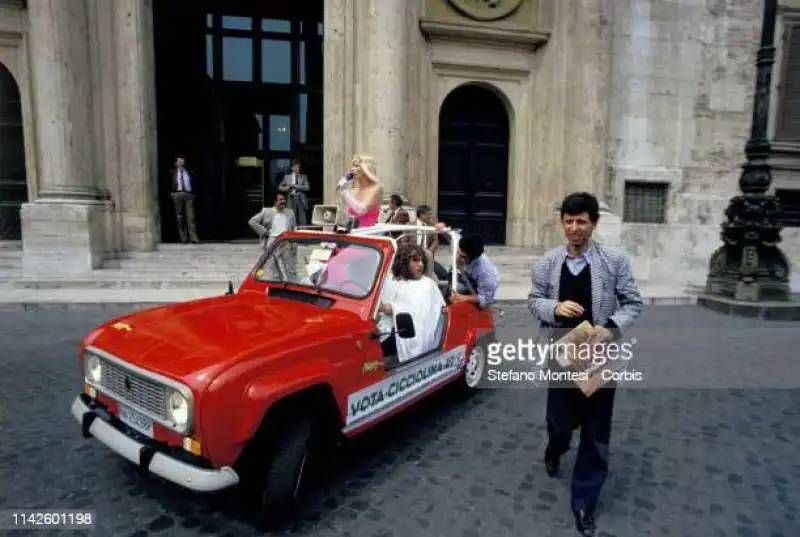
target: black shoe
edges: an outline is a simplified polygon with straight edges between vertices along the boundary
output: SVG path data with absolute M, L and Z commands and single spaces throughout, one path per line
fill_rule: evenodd
M 558 457 L 553 457 L 545 455 L 544 461 L 546 469 L 548 476 L 553 477 L 557 475 L 559 469 L 559 465 L 560 461 Z
M 574 511 L 575 520 L 577 529 L 580 534 L 586 537 L 593 537 L 595 534 L 595 527 L 593 515 L 585 510 L 579 509 Z

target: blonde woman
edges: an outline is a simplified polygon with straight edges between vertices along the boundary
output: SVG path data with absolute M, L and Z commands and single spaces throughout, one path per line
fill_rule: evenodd
M 337 189 L 341 194 L 348 214 L 356 220 L 358 227 L 369 227 L 374 225 L 378 222 L 383 195 L 383 190 L 375 173 L 375 164 L 372 156 L 364 154 L 355 154 L 352 160 L 352 170 L 340 180 Z

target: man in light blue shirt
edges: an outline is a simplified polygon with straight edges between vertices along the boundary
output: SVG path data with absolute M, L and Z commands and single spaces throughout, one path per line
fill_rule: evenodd
M 463 236 L 459 242 L 457 262 L 462 272 L 469 280 L 476 293 L 475 295 L 467 295 L 461 294 L 454 290 L 451 298 L 454 303 L 463 302 L 475 303 L 479 308 L 484 309 L 492 305 L 496 300 L 497 290 L 499 286 L 499 273 L 493 262 L 486 256 L 482 239 L 476 235 Z

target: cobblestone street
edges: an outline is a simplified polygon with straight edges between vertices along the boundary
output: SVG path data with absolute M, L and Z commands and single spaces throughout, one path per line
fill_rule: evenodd
M 611 452 L 611 470 L 597 514 L 598 535 L 621 537 L 795 537 L 800 534 L 800 455 L 800 362 L 797 358 L 798 325 L 725 317 L 691 306 L 647 308 L 635 329 L 637 366 L 647 374 L 649 389 L 623 388 L 617 394 Z M 569 506 L 569 479 L 576 445 L 563 461 L 561 478 L 547 478 L 541 458 L 546 440 L 544 417 L 545 392 L 540 389 L 488 389 L 466 402 L 452 391 L 445 391 L 334 454 L 330 463 L 318 474 L 304 501 L 303 519 L 286 534 L 309 536 L 395 537 L 576 536 Z M 0 312 L 0 332 L 3 353 L 0 364 L 0 505 L 5 509 L 95 509 L 97 520 L 94 535 L 106 537 L 182 536 L 247 536 L 255 533 L 228 493 L 205 497 L 188 493 L 155 478 L 139 476 L 135 467 L 94 440 L 84 440 L 68 408 L 81 387 L 75 354 L 81 337 L 114 312 Z M 520 306 L 511 306 L 500 321 L 499 338 L 504 341 L 532 337 L 530 315 Z

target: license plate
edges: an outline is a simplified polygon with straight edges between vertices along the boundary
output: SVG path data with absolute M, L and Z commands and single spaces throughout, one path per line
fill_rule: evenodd
M 121 404 L 119 406 L 119 417 L 122 422 L 139 432 L 149 437 L 153 438 L 153 420 Z

